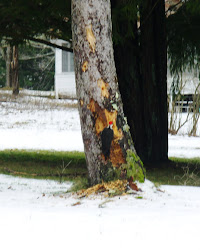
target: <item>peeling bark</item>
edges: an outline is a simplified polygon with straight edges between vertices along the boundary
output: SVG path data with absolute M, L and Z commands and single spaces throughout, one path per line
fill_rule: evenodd
M 125 177 L 126 167 L 130 167 L 127 163 L 127 152 L 130 151 L 135 155 L 134 159 L 138 159 L 131 137 L 128 127 L 126 118 L 124 116 L 122 100 L 119 91 L 113 54 L 112 35 L 110 1 L 100 0 L 72 0 L 72 28 L 76 84 L 82 133 L 87 165 L 91 184 L 95 184 L 105 180 L 111 179 L 119 175 Z M 102 151 L 101 133 L 108 125 L 111 120 L 113 124 L 114 137 L 111 144 L 110 154 L 109 159 L 105 160 Z M 139 164 L 135 164 L 134 167 L 138 167 Z

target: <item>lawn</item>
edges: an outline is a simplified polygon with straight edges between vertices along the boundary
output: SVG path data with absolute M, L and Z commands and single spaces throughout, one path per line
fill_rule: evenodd
M 0 151 L 0 173 L 24 177 L 42 179 L 50 179 L 57 180 L 61 182 L 68 180 L 74 181 L 82 179 L 84 180 L 88 177 L 84 152 L 73 152 L 43 151 L 9 150 Z M 170 158 L 170 160 L 164 163 L 146 165 L 146 178 L 158 185 L 162 185 L 166 184 L 171 185 L 183 185 L 200 186 L 200 158 L 190 159 Z

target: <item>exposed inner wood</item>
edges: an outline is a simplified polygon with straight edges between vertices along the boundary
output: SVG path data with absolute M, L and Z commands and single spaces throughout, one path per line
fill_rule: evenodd
M 108 111 L 107 109 L 103 109 L 98 105 L 99 104 L 92 99 L 91 98 L 89 106 L 88 107 L 93 114 L 95 119 L 95 127 L 97 135 L 99 136 L 102 131 L 109 125 L 109 121 L 113 121 L 113 126 L 114 138 L 111 145 L 110 162 L 111 160 L 113 167 L 118 167 L 122 164 L 126 162 L 126 161 L 121 148 L 119 142 L 123 137 L 123 133 L 121 129 L 118 129 L 117 124 L 116 126 L 117 115 L 117 111 Z
M 93 53 L 95 53 L 96 45 L 96 39 L 92 30 L 92 24 L 91 24 L 87 26 L 86 27 L 86 36 L 87 40 L 89 43 L 90 48 Z
M 85 61 L 82 66 L 82 71 L 85 72 L 88 70 L 88 61 Z
M 101 96 L 107 98 L 109 98 L 109 91 L 108 93 L 109 84 L 104 82 L 103 79 L 99 79 L 97 82 L 99 88 L 101 88 Z

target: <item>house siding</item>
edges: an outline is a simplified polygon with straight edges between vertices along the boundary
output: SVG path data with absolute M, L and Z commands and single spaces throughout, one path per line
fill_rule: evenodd
M 73 99 L 76 98 L 76 94 L 75 77 L 74 71 L 70 72 L 63 72 L 63 67 L 62 63 L 63 63 L 62 59 L 62 55 L 63 51 L 60 49 L 55 49 L 55 94 L 56 98 L 69 98 Z M 59 45 L 61 45 L 66 42 L 62 40 L 58 40 L 55 42 Z

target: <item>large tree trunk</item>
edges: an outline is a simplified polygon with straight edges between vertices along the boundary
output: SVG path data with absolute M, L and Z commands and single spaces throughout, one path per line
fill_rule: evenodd
M 128 21 L 126 16 L 122 16 L 117 24 L 118 31 L 121 37 L 125 37 L 122 43 L 116 44 L 114 48 L 116 65 L 119 82 L 120 91 L 122 95 L 122 99 L 124 104 L 124 112 L 127 117 L 135 147 L 138 154 L 144 162 L 154 162 L 166 160 L 168 152 L 168 138 L 167 115 L 167 83 L 166 74 L 167 70 L 166 49 L 165 18 L 164 5 L 164 1 L 145 0 L 141 4 L 143 7 L 141 11 L 140 30 L 137 26 L 137 19 L 132 26 L 132 32 L 134 36 L 127 36 L 128 28 L 127 23 Z M 113 0 L 113 8 L 116 7 L 117 2 Z M 122 8 L 127 2 L 120 3 Z M 140 31 L 138 36 L 138 29 Z
M 141 13 L 141 52 L 142 54 L 141 63 L 143 82 L 143 89 L 145 126 L 145 130 L 147 138 L 147 153 L 146 157 L 148 161 L 160 161 L 167 160 L 168 156 L 168 138 L 167 93 L 167 59 L 165 17 L 165 1 L 150 0 L 146 0 L 144 6 L 143 10 Z
M 117 177 L 126 178 L 131 176 L 135 179 L 144 180 L 142 164 L 134 148 L 126 119 L 124 116 L 121 96 L 119 92 L 116 72 L 113 55 L 111 17 L 110 1 L 100 0 L 72 0 L 72 30 L 74 54 L 77 95 L 78 99 L 82 133 L 87 165 L 91 184 L 99 183 L 103 180 L 108 180 Z M 111 143 L 109 158 L 106 158 L 102 150 L 102 143 L 101 134 L 108 125 L 110 121 L 113 122 L 113 127 L 114 137 Z
M 12 78 L 11 76 L 12 81 L 13 95 L 18 95 L 19 93 L 19 82 L 18 71 L 19 67 L 18 60 L 18 46 L 13 46 L 12 51 L 12 57 L 11 66 L 11 70 Z
M 119 84 L 119 88 L 121 93 L 124 106 L 124 112 L 127 117 L 130 130 L 134 143 L 137 152 L 143 161 L 146 159 L 147 145 L 147 136 L 145 130 L 144 104 L 145 101 L 143 97 L 143 87 L 142 80 L 140 62 L 141 64 L 140 55 L 140 44 L 139 40 L 137 20 L 127 25 L 128 17 L 124 15 L 120 15 L 120 17 L 116 18 L 114 23 L 117 27 L 118 34 L 121 38 L 118 42 L 114 44 L 114 54 Z M 113 0 L 112 3 L 113 12 L 117 8 L 124 8 L 128 1 L 128 0 L 122 2 L 121 0 Z M 130 32 L 130 27 L 133 35 L 129 34 Z M 133 5 L 137 5 L 134 2 Z

